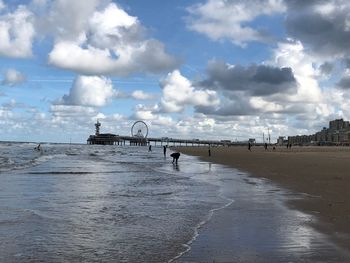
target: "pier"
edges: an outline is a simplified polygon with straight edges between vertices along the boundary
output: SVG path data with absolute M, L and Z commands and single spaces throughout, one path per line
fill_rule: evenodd
M 246 142 L 234 142 L 227 140 L 211 140 L 189 139 L 180 139 L 164 137 L 159 138 L 153 137 L 147 137 L 148 133 L 148 127 L 143 121 L 139 121 L 135 122 L 131 129 L 131 136 L 127 136 L 117 135 L 109 133 L 100 133 L 100 127 L 101 125 L 98 120 L 95 125 L 96 129 L 95 135 L 90 135 L 87 140 L 87 144 L 110 145 L 119 145 L 123 146 L 127 145 L 134 146 L 144 146 L 148 145 L 161 146 L 222 146 L 246 145 Z
M 144 145 L 165 146 L 165 145 L 170 146 L 210 146 L 208 145 L 215 146 L 223 146 L 242 145 L 243 143 L 236 142 L 238 143 L 224 141 L 212 140 L 185 139 L 181 139 L 169 138 L 165 139 L 161 138 L 149 138 L 142 140 L 135 138 L 131 136 L 121 136 L 112 134 L 107 135 L 97 136 L 93 135 L 88 138 L 87 143 L 90 144 L 113 145 L 121 145 L 140 146 Z

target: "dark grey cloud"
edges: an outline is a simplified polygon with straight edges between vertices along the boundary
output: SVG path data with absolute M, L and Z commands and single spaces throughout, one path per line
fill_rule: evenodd
M 327 3 L 330 1 L 328 0 L 285 0 L 286 4 L 291 8 L 297 10 L 301 8 L 310 8 L 316 4 L 322 4 Z
M 218 91 L 222 98 L 220 105 L 206 107 L 200 106 L 195 107 L 196 112 L 208 115 L 223 116 L 242 116 L 260 114 L 265 111 L 261 109 L 261 105 L 253 105 L 251 97 L 264 97 L 265 102 L 271 102 L 278 101 L 282 103 L 283 99 L 286 95 L 294 94 L 297 89 L 297 82 L 291 68 L 282 68 L 265 65 L 252 65 L 248 66 L 236 65 L 230 65 L 221 61 L 212 61 L 208 64 L 207 71 L 207 77 L 194 85 L 199 86 Z M 282 111 L 300 111 L 293 107 L 283 107 Z
M 348 76 L 344 77 L 337 83 L 337 86 L 343 89 L 350 89 L 350 77 Z
M 327 62 L 323 63 L 320 67 L 320 70 L 322 74 L 327 75 L 331 74 L 333 70 L 334 66 L 333 64 L 329 62 Z
M 350 42 L 350 32 L 348 22 L 348 15 L 350 11 L 350 6 L 347 2 L 342 0 L 324 1 L 319 1 L 287 0 L 286 2 L 289 8 L 289 12 L 286 18 L 286 28 L 288 35 L 301 41 L 305 47 L 314 53 L 323 56 L 342 56 L 350 51 L 349 40 Z M 321 11 L 324 4 L 335 7 L 332 9 L 328 9 L 331 11 Z M 343 8 L 336 8 L 341 5 Z
M 310 105 L 303 103 L 293 102 L 288 99 L 289 96 L 296 94 L 298 84 L 291 69 L 289 68 L 282 68 L 266 65 L 252 65 L 248 66 L 236 65 L 231 65 L 218 61 L 213 61 L 209 63 L 207 70 L 207 77 L 203 80 L 198 82 L 196 85 L 216 90 L 220 94 L 221 104 L 212 106 L 199 106 L 195 107 L 195 112 L 217 117 L 242 116 L 251 116 L 256 115 L 261 116 L 268 113 L 285 114 L 301 114 L 310 110 Z
M 345 66 L 346 68 L 350 69 L 350 58 L 345 58 L 344 60 Z
M 231 91 L 243 91 L 252 96 L 267 96 L 279 93 L 292 93 L 296 91 L 297 83 L 292 71 L 291 68 L 281 68 L 264 65 L 253 65 L 246 67 L 239 65 L 232 66 L 220 61 L 213 61 L 209 63 L 207 71 L 208 78 L 200 82 L 199 85 L 212 89 Z
M 232 93 L 229 98 L 219 106 L 218 107 L 208 106 L 196 106 L 195 109 L 196 112 L 205 114 L 205 115 L 228 116 L 240 116 L 257 114 L 258 110 L 256 109 L 250 104 L 249 97 L 247 97 L 243 94 L 236 94 L 232 95 Z

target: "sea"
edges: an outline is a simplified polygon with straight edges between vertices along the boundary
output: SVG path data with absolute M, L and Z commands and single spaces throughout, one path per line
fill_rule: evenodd
M 33 150 L 38 144 L 30 143 L 0 143 L 0 262 L 171 262 L 187 251 L 198 232 L 198 228 L 208 220 L 214 211 L 230 204 L 232 200 L 219 195 L 219 186 L 209 180 L 214 172 L 208 164 L 199 161 L 194 157 L 182 155 L 178 164 L 173 164 L 169 149 L 165 158 L 162 148 L 153 147 L 153 151 L 149 152 L 147 147 L 131 147 L 92 145 L 42 144 L 42 151 Z
M 202 161 L 196 157 L 182 154 L 177 165 L 172 163 L 171 150 L 164 156 L 162 147 L 152 147 L 152 151 L 148 151 L 148 147 L 65 144 L 42 144 L 41 151 L 34 150 L 37 144 L 27 143 L 1 142 L 0 147 L 0 262 L 182 262 L 314 262 L 316 256 L 316 262 L 348 262 L 338 248 L 323 235 L 311 227 L 314 217 L 288 208 L 285 204 L 294 195 L 262 179 L 253 178 L 237 170 L 220 165 Z

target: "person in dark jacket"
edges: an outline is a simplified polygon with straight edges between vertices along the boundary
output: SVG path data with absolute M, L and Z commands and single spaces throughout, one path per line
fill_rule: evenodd
M 170 155 L 173 159 L 172 163 L 173 162 L 174 164 L 174 160 L 175 161 L 177 165 L 178 161 L 178 160 L 180 156 L 180 153 L 178 152 L 174 152 L 176 153 L 173 153 Z

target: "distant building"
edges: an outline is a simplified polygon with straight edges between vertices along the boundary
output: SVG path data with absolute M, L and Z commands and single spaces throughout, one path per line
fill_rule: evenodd
M 329 128 L 323 127 L 322 130 L 312 135 L 306 135 L 288 136 L 288 143 L 294 144 L 305 145 L 311 144 L 324 145 L 336 145 L 340 144 L 342 145 L 346 145 L 350 144 L 350 126 L 349 121 L 345 121 L 342 119 L 337 119 L 329 122 Z
M 284 136 L 280 136 L 277 140 L 277 145 L 282 146 L 282 145 L 286 145 L 288 143 L 288 139 L 287 141 Z
M 341 130 L 345 128 L 349 128 L 349 121 L 343 121 L 343 119 L 335 119 L 337 120 L 330 121 L 329 125 L 329 129 L 334 130 Z

